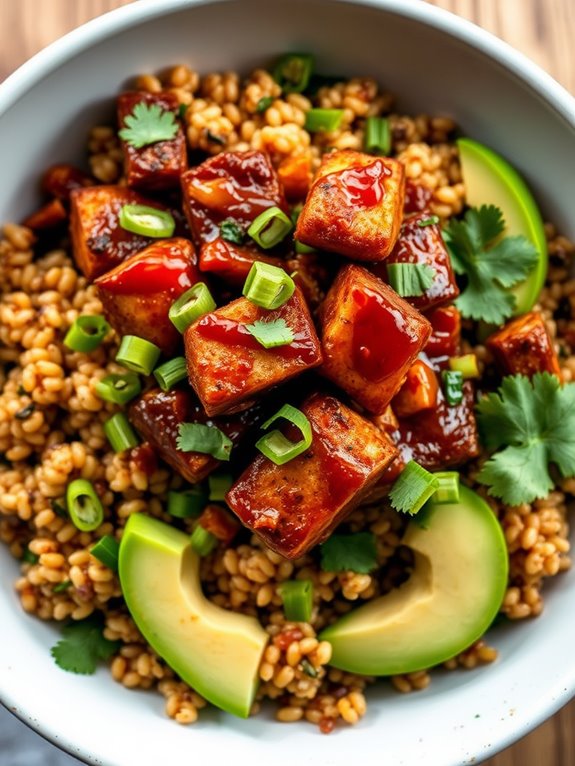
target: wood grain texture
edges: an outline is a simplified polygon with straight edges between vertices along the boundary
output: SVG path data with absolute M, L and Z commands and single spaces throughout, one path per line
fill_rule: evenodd
M 575 94 L 575 48 L 572 43 L 575 30 L 575 0 L 425 0 L 467 18 L 502 38 L 524 53 L 554 76 L 565 87 Z M 20 64 L 50 42 L 88 20 L 117 7 L 128 4 L 132 0 L 3 0 L 0 4 L 0 79 L 4 78 Z M 489 760 L 486 766 L 575 766 L 575 701 L 514 746 Z

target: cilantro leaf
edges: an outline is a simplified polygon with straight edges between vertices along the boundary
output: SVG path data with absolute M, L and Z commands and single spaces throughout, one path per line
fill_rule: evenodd
M 352 571 L 358 573 L 368 573 L 377 567 L 376 539 L 374 534 L 367 532 L 351 534 L 334 534 L 324 543 L 320 546 L 321 558 L 321 566 L 324 571 L 334 572 L 345 571 Z
M 257 320 L 252 324 L 244 325 L 250 334 L 257 340 L 260 345 L 267 349 L 291 344 L 294 340 L 294 334 L 292 328 L 287 325 L 286 321 L 282 318 L 268 321 L 262 320 Z
M 140 148 L 160 141 L 171 140 L 176 136 L 179 126 L 172 111 L 165 111 L 157 104 L 137 103 L 131 114 L 125 118 L 126 127 L 119 131 L 119 136 L 135 148 Z
M 463 220 L 453 220 L 445 230 L 447 244 L 455 273 L 467 277 L 467 284 L 455 302 L 463 316 L 476 320 L 482 320 L 491 324 L 500 324 L 513 313 L 516 303 L 515 296 L 507 290 L 525 279 L 537 262 L 538 254 L 533 244 L 524 236 L 501 237 L 504 231 L 505 224 L 501 210 L 492 205 L 467 210 Z
M 103 622 L 100 618 L 93 616 L 86 619 L 72 623 L 63 628 L 63 637 L 51 650 L 51 654 L 59 667 L 67 671 L 80 674 L 94 674 L 99 660 L 106 660 L 114 654 L 119 648 L 122 642 L 109 640 L 103 637 Z
M 402 297 L 411 297 L 423 295 L 432 285 L 435 277 L 436 271 L 429 264 L 415 263 L 392 263 L 387 265 L 387 272 L 389 283 L 398 294 Z
M 191 452 L 193 451 L 211 455 L 218 460 L 229 460 L 233 445 L 233 441 L 216 426 L 197 423 L 179 423 L 179 434 L 176 441 L 177 448 L 184 452 Z
M 563 477 L 575 476 L 575 384 L 569 383 L 562 386 L 558 378 L 545 372 L 535 374 L 531 380 L 521 375 L 505 377 L 498 392 L 483 397 L 477 405 L 478 423 L 483 442 L 487 448 L 498 450 L 484 465 L 478 476 L 478 480 L 489 487 L 489 493 L 510 505 L 517 505 L 546 497 L 555 484 L 550 474 L 550 464 L 554 464 Z

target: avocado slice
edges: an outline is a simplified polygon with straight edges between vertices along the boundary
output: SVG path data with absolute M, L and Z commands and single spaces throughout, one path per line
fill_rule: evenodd
M 409 580 L 397 589 L 351 612 L 323 631 L 321 638 L 330 642 L 333 650 L 331 664 L 346 671 L 370 675 L 389 675 L 413 672 L 439 664 L 463 651 L 482 635 L 492 622 L 500 607 L 506 590 L 508 571 L 508 556 L 502 529 L 490 508 L 477 494 L 461 485 L 459 502 L 446 504 L 429 503 L 422 512 L 423 517 L 410 523 L 402 542 L 415 553 L 415 568 Z
M 199 576 L 199 558 L 190 546 L 189 536 L 156 519 L 140 514 L 134 514 L 128 520 L 120 546 L 119 561 L 119 574 L 123 592 L 128 608 L 139 629 L 151 646 L 182 679 L 213 704 L 240 717 L 248 717 L 257 690 L 259 664 L 269 637 L 256 619 L 219 608 L 203 596 Z
M 516 307 L 513 315 L 520 315 L 530 310 L 537 300 L 547 274 L 548 252 L 543 222 L 537 205 L 526 183 L 514 168 L 502 157 L 491 149 L 469 138 L 462 138 L 457 140 L 466 195 L 467 205 L 475 207 L 492 204 L 500 208 L 503 214 L 506 224 L 505 236 L 523 235 L 533 243 L 539 255 L 539 260 L 531 273 L 525 281 L 510 289 L 516 298 Z

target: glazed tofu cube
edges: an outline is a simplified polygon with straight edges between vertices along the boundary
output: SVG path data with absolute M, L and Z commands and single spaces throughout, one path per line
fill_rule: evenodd
M 424 350 L 428 357 L 439 362 L 446 362 L 449 357 L 459 355 L 461 350 L 461 318 L 459 310 L 454 306 L 438 307 L 425 315 L 432 325 L 432 332 Z
M 523 374 L 529 377 L 538 372 L 547 372 L 562 377 L 558 359 L 542 315 L 537 312 L 530 312 L 509 322 L 501 329 L 488 338 L 487 345 L 492 352 L 501 371 L 505 375 Z
M 209 418 L 191 391 L 184 389 L 173 389 L 165 393 L 159 389 L 152 389 L 141 396 L 129 405 L 129 420 L 146 441 L 148 441 L 159 457 L 180 474 L 184 479 L 193 484 L 201 481 L 222 463 L 211 455 L 198 452 L 183 452 L 176 447 L 180 423 L 198 423 L 216 426 L 232 440 L 234 447 L 238 446 L 243 438 L 258 420 L 259 414 L 250 411 L 231 417 L 214 420 Z
M 313 438 L 310 448 L 284 465 L 278 466 L 262 455 L 258 456 L 231 488 L 226 497 L 228 504 L 244 524 L 260 536 L 267 546 L 286 558 L 296 559 L 326 539 L 334 528 L 361 502 L 397 454 L 389 438 L 373 424 L 332 397 L 314 393 L 300 408 L 310 421 Z
M 132 188 L 148 192 L 162 191 L 179 187 L 181 174 L 187 169 L 187 158 L 186 139 L 179 120 L 175 119 L 179 128 L 173 139 L 155 142 L 139 148 L 133 147 L 129 141 L 123 140 L 122 147 L 124 154 L 124 169 L 128 185 Z M 122 93 L 117 99 L 119 129 L 127 128 L 126 118 L 132 115 L 137 104 L 144 104 L 149 107 L 159 107 L 163 112 L 172 113 L 177 117 L 179 102 L 175 95 L 169 92 L 154 94 L 143 92 Z
M 154 240 L 152 238 L 132 233 L 122 228 L 119 223 L 119 215 L 123 205 L 144 205 L 163 210 L 167 210 L 162 204 L 145 199 L 135 192 L 121 186 L 95 186 L 73 189 L 70 195 L 71 232 L 74 260 L 84 275 L 91 280 L 110 270 L 132 255 L 142 250 Z
M 404 461 L 414 460 L 428 470 L 440 470 L 461 464 L 479 454 L 479 444 L 474 409 L 474 392 L 473 385 L 469 380 L 463 383 L 464 397 L 459 405 L 447 405 L 443 392 L 439 387 L 435 408 L 419 412 L 411 417 L 400 419 L 399 430 L 392 434 L 392 438 L 397 446 Z
M 429 338 L 431 326 L 425 317 L 397 295 L 390 287 L 364 268 L 354 265 L 343 267 L 322 305 L 321 318 L 322 342 L 324 357 L 322 373 L 369 411 L 376 414 L 382 413 L 401 386 L 409 369 Z
M 240 530 L 241 526 L 235 517 L 219 505 L 211 504 L 206 506 L 198 519 L 198 524 L 217 538 L 221 542 L 225 545 L 229 545 Z
M 405 194 L 404 213 L 407 215 L 425 210 L 428 206 L 433 194 L 432 190 L 427 187 L 415 182 L 414 179 L 406 178 Z
M 434 272 L 433 281 L 429 288 L 420 296 L 405 297 L 406 301 L 421 311 L 426 311 L 432 308 L 454 300 L 459 294 L 449 255 L 438 224 L 432 223 L 431 213 L 425 211 L 408 216 L 402 224 L 399 237 L 391 254 L 383 264 L 374 266 L 374 273 L 387 280 L 387 269 L 390 264 L 418 264 L 430 266 Z
M 168 313 L 173 302 L 199 280 L 195 250 L 191 242 L 185 239 L 176 238 L 155 242 L 139 253 L 129 258 L 115 268 L 95 280 L 107 319 L 119 335 L 137 335 L 159 346 L 164 354 L 171 355 L 179 344 L 181 336 L 169 318 Z
M 189 379 L 206 411 L 210 416 L 244 409 L 259 394 L 321 364 L 321 347 L 306 303 L 300 290 L 297 287 L 292 297 L 277 310 L 270 311 L 260 308 L 244 298 L 240 298 L 217 310 L 200 318 L 187 329 L 184 336 Z M 267 349 L 261 346 L 245 326 L 258 321 L 273 321 L 282 318 L 296 337 L 291 344 Z
M 279 163 L 278 170 L 278 175 L 285 191 L 287 199 L 293 202 L 305 199 L 310 187 L 312 179 L 311 164 L 310 158 L 305 156 L 289 156 L 285 158 Z
M 199 264 L 200 270 L 220 277 L 231 287 L 242 288 L 251 268 L 256 261 L 261 261 L 282 268 L 284 263 L 281 259 L 271 256 L 267 256 L 255 247 L 241 246 L 227 241 L 220 237 L 218 237 L 212 241 L 205 243 L 201 246 Z
M 401 418 L 408 417 L 422 411 L 434 408 L 437 402 L 439 385 L 436 373 L 425 361 L 418 359 L 409 369 L 404 383 L 392 401 L 393 411 Z
M 298 220 L 295 237 L 298 241 L 321 250 L 331 251 L 361 261 L 381 261 L 390 254 L 398 237 L 403 214 L 405 187 L 405 175 L 403 165 L 394 159 L 383 157 L 377 157 L 350 150 L 326 153 Z
M 282 187 L 267 155 L 259 151 L 243 152 L 224 152 L 185 172 L 182 177 L 182 187 L 184 199 L 184 208 L 192 234 L 198 246 L 219 236 L 219 225 L 226 219 L 231 218 L 245 231 L 256 217 L 270 207 L 277 206 L 287 213 L 287 205 Z

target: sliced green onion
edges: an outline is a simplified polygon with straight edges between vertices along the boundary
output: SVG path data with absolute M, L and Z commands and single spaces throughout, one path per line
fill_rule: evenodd
M 119 218 L 119 223 L 122 228 L 130 232 L 154 238 L 163 238 L 172 236 L 175 229 L 175 220 L 170 212 L 143 205 L 123 205 L 120 211 Z
M 448 472 L 437 472 L 433 474 L 438 482 L 438 486 L 433 495 L 432 500 L 434 503 L 441 504 L 454 503 L 459 502 L 459 473 L 452 471 Z
M 432 267 L 427 264 L 411 263 L 391 263 L 387 265 L 387 274 L 389 283 L 394 290 L 402 297 L 413 297 L 423 295 L 428 288 L 432 285 L 436 272 Z
M 95 393 L 103 400 L 117 404 L 121 406 L 127 403 L 140 393 L 141 389 L 141 385 L 138 376 L 134 373 L 121 374 L 111 374 L 98 381 L 95 385 Z
M 290 299 L 295 290 L 295 281 L 281 268 L 261 262 L 255 262 L 250 269 L 243 288 L 243 294 L 248 300 L 256 305 L 269 310 L 277 309 Z
M 185 357 L 175 357 L 156 368 L 153 373 L 162 391 L 168 391 L 179 382 L 187 377 L 187 367 Z
M 184 452 L 199 452 L 205 454 L 209 454 L 219 460 L 229 460 L 233 446 L 232 440 L 217 427 L 198 423 L 179 423 L 179 433 L 176 444 L 178 449 Z
M 255 109 L 256 113 L 263 113 L 273 104 L 274 98 L 270 96 L 265 96 L 260 98 L 257 104 Z
M 382 155 L 389 155 L 391 150 L 391 132 L 389 120 L 384 117 L 379 117 L 371 116 L 366 119 L 364 144 L 366 152 Z
M 309 448 L 312 442 L 312 431 L 310 422 L 304 413 L 291 405 L 285 403 L 280 410 L 262 425 L 262 429 L 267 429 L 277 420 L 281 418 L 287 420 L 300 430 L 303 438 L 295 443 L 286 438 L 279 430 L 272 431 L 260 438 L 255 445 L 258 450 L 277 465 L 283 465 L 299 455 Z
M 75 320 L 69 329 L 63 341 L 68 348 L 74 351 L 88 353 L 99 347 L 110 330 L 110 326 L 102 316 L 98 315 L 81 315 Z
M 397 511 L 413 515 L 417 513 L 425 503 L 435 492 L 439 486 L 439 480 L 412 459 L 406 466 L 394 484 L 389 494 L 389 499 L 393 508 Z
M 73 583 L 69 580 L 65 580 L 55 585 L 52 589 L 53 593 L 57 594 L 63 592 L 64 592 L 69 589 L 72 584 Z
M 307 245 L 295 239 L 294 245 L 296 254 L 307 254 L 311 253 L 316 252 L 315 248 Z
M 217 502 L 220 501 L 224 501 L 227 493 L 233 483 L 233 479 L 231 475 L 227 473 L 215 473 L 217 474 L 212 474 L 208 477 L 209 489 L 209 500 Z
M 98 528 L 102 523 L 104 519 L 104 512 L 102 504 L 91 482 L 84 479 L 76 479 L 67 486 L 66 495 L 67 508 L 69 516 L 75 527 L 81 531 L 89 532 Z
M 310 622 L 313 606 L 313 582 L 309 579 L 303 580 L 295 580 L 282 582 L 278 587 L 278 591 L 283 601 L 284 613 L 287 620 L 295 622 Z
M 198 282 L 191 288 L 181 295 L 171 306 L 169 310 L 169 318 L 178 331 L 182 333 L 196 320 L 202 316 L 213 311 L 217 306 L 206 284 L 202 282 Z
M 463 399 L 463 375 L 460 371 L 448 370 L 442 370 L 443 388 L 445 397 L 449 405 L 454 406 L 460 404 Z
M 25 563 L 36 564 L 39 560 L 39 555 L 35 554 L 26 546 L 22 555 L 21 561 Z
M 448 361 L 450 370 L 461 372 L 464 379 L 478 378 L 480 375 L 477 362 L 477 358 L 475 354 L 471 353 L 457 357 L 450 357 Z
M 223 220 L 219 227 L 221 238 L 229 242 L 240 245 L 244 242 L 245 234 L 243 230 L 233 218 Z
M 295 337 L 292 328 L 288 326 L 283 318 L 279 318 L 271 321 L 257 320 L 252 324 L 245 325 L 246 330 L 255 338 L 262 347 L 267 349 L 289 345 L 293 342 Z
M 108 534 L 99 539 L 90 549 L 90 553 L 108 568 L 115 572 L 118 572 L 119 543 L 114 536 Z
M 105 434 L 114 451 L 118 453 L 137 446 L 139 441 L 126 416 L 122 411 L 114 415 L 104 422 L 103 426 Z
M 311 54 L 301 53 L 295 53 L 282 56 L 274 67 L 273 76 L 275 80 L 281 87 L 284 93 L 303 92 L 306 88 L 309 82 L 314 66 L 314 58 Z
M 172 516 L 176 518 L 183 518 L 198 517 L 203 510 L 208 500 L 208 494 L 203 486 L 197 485 L 187 490 L 180 492 L 170 491 L 168 494 L 168 501 L 167 512 Z
M 438 224 L 440 219 L 437 215 L 433 215 L 429 217 L 421 220 L 417 222 L 417 226 L 423 228 L 429 226 Z
M 344 110 L 336 109 L 312 108 L 306 112 L 304 128 L 309 132 L 318 132 L 323 131 L 328 132 L 332 132 L 336 130 L 341 126 Z
M 200 525 L 197 525 L 191 536 L 191 540 L 190 541 L 192 549 L 200 556 L 207 556 L 214 548 L 217 544 L 218 540 L 215 536 Z
M 318 676 L 318 671 L 310 661 L 304 657 L 301 661 L 301 664 L 303 672 L 310 677 L 315 678 Z
M 161 353 L 161 349 L 154 344 L 144 339 L 134 335 L 124 335 L 121 340 L 120 347 L 116 356 L 116 361 L 121 365 L 133 372 L 149 376 L 156 365 Z
M 189 104 L 183 103 L 179 105 L 178 114 L 179 118 L 183 120 L 187 111 Z
M 290 219 L 279 207 L 275 206 L 267 209 L 255 218 L 248 229 L 248 235 L 264 249 L 272 248 L 284 239 L 293 227 Z

